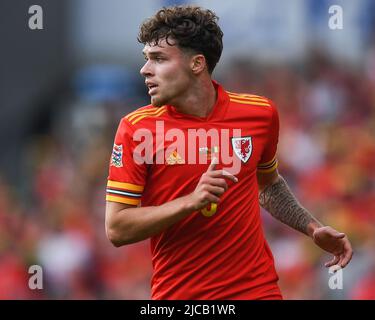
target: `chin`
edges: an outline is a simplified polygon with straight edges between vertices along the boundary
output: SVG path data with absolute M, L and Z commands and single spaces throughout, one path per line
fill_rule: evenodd
M 155 97 L 151 97 L 151 104 L 155 107 L 161 107 L 166 104 L 162 101 L 162 100 Z

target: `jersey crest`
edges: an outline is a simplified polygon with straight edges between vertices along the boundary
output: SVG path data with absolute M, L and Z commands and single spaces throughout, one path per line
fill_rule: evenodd
M 237 157 L 244 163 L 246 163 L 249 159 L 252 153 L 252 139 L 249 135 L 249 137 L 232 137 L 231 141 L 233 149 Z

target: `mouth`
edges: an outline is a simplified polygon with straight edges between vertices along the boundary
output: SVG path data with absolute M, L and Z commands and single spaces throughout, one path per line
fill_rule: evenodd
M 146 85 L 149 90 L 148 93 L 150 95 L 154 94 L 157 89 L 158 85 L 155 84 L 150 82 L 146 82 Z

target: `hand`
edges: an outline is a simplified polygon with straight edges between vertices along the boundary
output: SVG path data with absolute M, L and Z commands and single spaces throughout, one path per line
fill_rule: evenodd
M 208 169 L 201 177 L 193 193 L 192 192 L 189 196 L 191 200 L 194 211 L 199 210 L 205 207 L 210 203 L 217 203 L 220 201 L 220 197 L 228 188 L 227 182 L 224 179 L 228 179 L 236 183 L 238 180 L 235 176 L 224 170 L 215 170 L 215 167 L 218 162 L 217 158 L 212 158 L 211 164 L 209 165 Z
M 327 268 L 337 264 L 343 269 L 350 261 L 353 255 L 353 251 L 350 243 L 346 235 L 337 231 L 329 226 L 325 226 L 316 229 L 313 233 L 313 240 L 319 247 L 328 252 L 334 255 L 334 259 L 324 264 Z

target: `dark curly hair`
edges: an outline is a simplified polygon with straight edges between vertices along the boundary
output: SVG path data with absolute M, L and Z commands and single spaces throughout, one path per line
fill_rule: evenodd
M 152 17 L 148 19 L 141 25 L 138 37 L 138 41 L 143 44 L 158 45 L 159 41 L 165 39 L 169 45 L 173 45 L 167 40 L 171 39 L 175 40 L 176 45 L 182 49 L 191 50 L 196 53 L 205 55 L 209 73 L 211 74 L 220 58 L 223 47 L 222 41 L 223 33 L 217 23 L 218 17 L 212 11 L 196 6 L 173 6 L 171 7 L 164 7 L 160 10 Z

